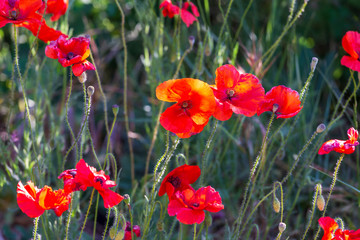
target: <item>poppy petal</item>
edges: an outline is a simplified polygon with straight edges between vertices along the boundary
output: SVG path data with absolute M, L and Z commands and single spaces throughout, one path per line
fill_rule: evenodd
M 354 58 L 349 56 L 343 56 L 341 59 L 341 65 L 342 65 L 351 69 L 351 70 L 360 72 L 360 63 L 359 59 Z
M 32 218 L 34 218 L 38 217 L 43 214 L 45 210 L 38 205 L 36 201 L 36 193 L 39 192 L 39 188 L 38 190 L 31 181 L 27 182 L 27 185 L 24 186 L 19 180 L 17 187 L 17 202 L 20 209 L 28 216 Z
M 176 133 L 189 132 L 192 128 L 193 124 L 192 120 L 181 107 L 179 104 L 174 104 L 174 105 L 168 108 L 161 114 L 160 118 L 160 122 L 163 127 L 167 130 Z

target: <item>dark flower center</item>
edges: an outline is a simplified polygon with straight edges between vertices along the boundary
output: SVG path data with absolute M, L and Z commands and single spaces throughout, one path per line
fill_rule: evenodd
M 199 203 L 193 203 L 192 206 L 197 207 L 199 207 Z
M 76 170 L 73 170 L 68 172 L 72 177 L 75 177 L 77 173 L 77 171 Z
M 95 182 L 100 182 L 101 186 L 103 183 L 104 182 L 102 178 L 97 178 L 96 177 Z
M 70 59 L 74 58 L 74 53 L 70 52 L 69 52 L 66 57 L 67 60 L 72 60 Z
M 181 181 L 179 177 L 175 177 L 171 176 L 167 179 L 167 182 L 170 182 L 174 187 L 175 188 L 179 188 L 181 185 Z
M 230 98 L 234 97 L 235 93 L 236 92 L 232 89 L 228 89 L 226 93 L 228 97 L 228 99 L 232 99 Z
M 11 8 L 14 8 L 15 6 L 15 2 L 16 4 L 17 0 L 8 0 L 8 3 Z
M 14 20 L 16 20 L 18 18 L 19 14 L 20 13 L 16 10 L 13 10 L 9 12 L 10 18 Z
M 188 109 L 192 107 L 192 104 L 190 100 L 185 100 L 187 101 L 184 101 L 180 104 L 182 109 Z

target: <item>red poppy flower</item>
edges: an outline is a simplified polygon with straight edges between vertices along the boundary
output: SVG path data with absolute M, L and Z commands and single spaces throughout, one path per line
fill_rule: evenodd
M 260 115 L 266 111 L 273 111 L 274 104 L 278 104 L 278 108 L 275 113 L 278 118 L 289 118 L 294 116 L 299 113 L 302 108 L 298 92 L 282 85 L 273 87 L 270 91 L 266 93 L 265 97 L 262 103 L 260 103 L 256 114 Z
M 192 2 L 188 2 L 188 1 L 184 3 L 183 4 L 181 8 L 179 6 L 172 4 L 171 0 L 165 0 L 160 4 L 159 8 L 164 10 L 162 12 L 164 17 L 167 17 L 172 18 L 176 15 L 181 15 L 182 20 L 186 25 L 188 27 L 195 21 L 197 21 L 197 17 L 201 16 L 200 15 L 197 8 Z M 189 11 L 188 10 L 189 6 L 191 8 L 191 12 Z
M 28 29 L 32 32 L 34 36 L 38 36 L 39 39 L 45 42 L 56 40 L 59 36 L 63 35 L 63 33 L 47 26 L 44 18 L 41 22 L 42 16 L 37 12 L 42 6 L 42 0 L 2 0 L 0 3 L 0 28 L 4 26 L 9 23 L 13 23 L 18 27 L 24 27 Z M 39 35 L 38 33 L 39 27 L 40 28 Z
M 170 102 L 175 102 L 177 103 L 168 108 L 161 114 L 160 121 L 161 125 L 166 129 L 184 138 L 197 133 L 201 132 L 204 127 L 214 112 L 216 104 L 213 92 L 207 83 L 197 79 L 187 78 L 179 79 L 169 80 L 159 85 L 156 90 L 156 95 L 159 100 Z
M 64 190 L 68 192 L 78 191 L 81 190 L 85 191 L 89 187 L 94 187 L 99 193 L 102 197 L 104 201 L 104 208 L 110 208 L 120 203 L 124 198 L 108 188 L 116 186 L 115 182 L 110 180 L 110 176 L 106 175 L 104 171 L 97 172 L 95 168 L 90 166 L 82 159 L 77 163 L 76 169 L 67 170 L 60 174 L 58 178 L 63 179 L 64 183 Z
M 354 71 L 359 71 L 360 73 L 360 33 L 353 31 L 348 31 L 342 39 L 342 45 L 344 49 L 350 56 L 343 56 L 341 60 L 341 64 L 349 68 Z
M 90 39 L 87 37 L 75 37 L 67 40 L 65 36 L 61 36 L 55 41 L 53 41 L 46 47 L 45 52 L 46 56 L 53 59 L 58 59 L 59 63 L 64 67 L 72 66 L 72 70 L 75 76 L 80 76 L 84 71 L 91 70 L 95 70 L 95 67 L 88 61 L 86 59 L 90 54 L 90 47 L 89 49 Z
M 330 217 L 321 217 L 318 221 L 319 224 L 322 229 L 323 227 L 324 233 L 324 234 L 321 240 L 332 240 L 333 238 L 333 233 L 338 227 L 338 225 L 335 220 Z
M 188 165 L 184 164 L 185 165 L 180 166 L 169 172 L 163 180 L 160 187 L 158 195 L 161 196 L 167 193 L 169 199 L 174 197 L 174 193 L 178 191 L 182 191 L 190 187 L 190 184 L 194 183 L 199 177 L 201 173 L 201 171 L 199 167 L 195 165 L 193 166 Z
M 327 154 L 333 151 L 340 153 L 350 154 L 354 152 L 355 150 L 355 146 L 359 145 L 359 142 L 357 141 L 358 137 L 358 131 L 353 128 L 349 128 L 351 129 L 348 129 L 347 134 L 349 139 L 347 140 L 343 140 L 333 139 L 326 142 L 322 145 L 318 152 L 319 155 Z
M 233 112 L 237 114 L 242 114 L 248 117 L 253 116 L 257 111 L 259 103 L 263 101 L 265 92 L 259 80 L 253 74 L 240 74 L 233 65 L 228 64 L 217 68 L 216 72 L 215 85 L 211 86 L 215 95 L 216 103 L 216 109 L 213 116 L 217 119 L 223 121 L 228 120 L 231 116 Z
M 62 189 L 57 190 L 53 191 L 51 187 L 45 186 L 41 189 L 39 189 L 29 180 L 25 186 L 20 182 L 18 183 L 17 188 L 17 201 L 20 208 L 26 215 L 33 218 L 38 217 L 43 214 L 45 210 L 52 209 L 57 216 L 61 216 L 63 212 L 67 210 L 71 199 L 70 195 Z
M 360 229 L 355 231 L 356 230 L 347 230 L 337 229 L 335 232 L 333 240 L 360 240 Z
M 132 240 L 131 228 L 131 224 L 128 220 L 126 223 L 126 227 L 125 231 L 124 240 Z M 140 237 L 141 235 L 141 230 L 139 226 L 138 225 L 134 225 L 132 231 L 134 232 L 135 236 Z
M 47 0 L 46 13 L 49 14 L 53 14 L 51 18 L 49 19 L 52 21 L 57 21 L 60 17 L 66 13 L 68 7 L 69 1 L 67 0 Z M 45 2 L 43 2 L 43 6 L 42 7 L 39 11 L 41 13 L 43 13 L 45 9 Z
M 197 223 L 199 224 L 204 221 L 205 215 L 204 209 L 210 212 L 217 212 L 223 209 L 224 207 L 221 200 L 220 194 L 214 189 L 210 186 L 200 188 L 196 191 L 192 188 L 188 188 L 182 191 L 177 191 L 175 194 L 175 198 L 171 199 L 168 205 L 168 214 L 171 216 L 176 216 L 178 220 L 182 223 L 187 224 L 192 224 Z

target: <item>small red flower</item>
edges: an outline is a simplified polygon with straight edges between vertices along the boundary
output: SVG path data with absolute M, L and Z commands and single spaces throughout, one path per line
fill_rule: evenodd
M 71 198 L 69 194 L 62 189 L 57 190 L 53 191 L 51 187 L 45 186 L 41 189 L 39 189 L 29 180 L 25 186 L 20 182 L 18 183 L 17 188 L 17 201 L 20 208 L 24 213 L 30 217 L 35 218 L 41 216 L 44 212 L 46 210 L 52 209 L 57 216 L 61 216 L 63 212 L 68 209 Z
M 64 67 L 72 66 L 72 70 L 75 76 L 80 76 L 84 71 L 91 70 L 95 70 L 95 67 L 88 61 L 86 59 L 90 54 L 90 47 L 89 49 L 90 39 L 87 37 L 75 37 L 67 40 L 65 36 L 61 36 L 55 41 L 53 41 L 46 47 L 45 52 L 46 56 L 53 59 L 58 59 L 59 63 Z
M 180 166 L 169 172 L 162 182 L 159 191 L 159 196 L 163 196 L 166 192 L 169 198 L 170 199 L 174 197 L 174 193 L 178 191 L 182 191 L 190 187 L 191 189 L 190 184 L 194 183 L 199 177 L 201 173 L 201 171 L 199 167 L 195 165 L 193 166 L 188 165 L 184 164 L 185 165 Z
M 131 228 L 131 224 L 128 220 L 126 223 L 126 227 L 125 231 L 124 240 L 132 240 Z M 134 232 L 134 236 L 140 237 L 141 235 L 141 230 L 139 226 L 137 225 L 133 225 L 133 227 L 132 231 Z
M 67 0 L 47 0 L 46 13 L 49 14 L 53 14 L 51 18 L 49 19 L 52 21 L 57 21 L 60 17 L 66 13 L 68 7 L 69 1 Z M 39 10 L 40 13 L 43 13 L 45 9 L 45 2 L 43 2 L 43 6 Z
M 333 234 L 334 231 L 338 228 L 338 224 L 335 221 L 335 220 L 330 217 L 321 217 L 318 221 L 319 224 L 322 229 L 323 227 L 324 233 L 324 234 L 321 240 L 332 240 Z
M 219 193 L 214 190 L 211 186 L 201 188 L 196 191 L 192 188 L 188 188 L 182 191 L 177 191 L 175 194 L 175 198 L 171 199 L 168 205 L 168 214 L 171 216 L 176 216 L 178 220 L 182 223 L 187 224 L 192 224 L 197 223 L 199 224 L 204 221 L 205 215 L 204 209 L 210 212 L 217 212 L 224 209 L 221 198 Z
M 273 111 L 274 104 L 277 104 L 278 108 L 275 113 L 278 118 L 289 118 L 294 116 L 299 113 L 302 108 L 298 92 L 282 85 L 273 87 L 270 91 L 266 93 L 265 97 L 262 103 L 260 103 L 257 111 L 257 115 L 261 115 L 264 111 Z
M 342 39 L 342 45 L 344 49 L 350 56 L 343 56 L 341 60 L 341 64 L 351 69 L 351 70 L 360 72 L 360 33 L 355 31 L 348 31 Z
M 253 74 L 240 74 L 233 65 L 228 64 L 217 68 L 216 72 L 215 85 L 211 86 L 215 95 L 216 103 L 216 108 L 213 116 L 217 119 L 223 121 L 230 119 L 233 112 L 237 114 L 242 114 L 248 117 L 253 116 L 257 111 L 259 103 L 263 101 L 265 92 L 259 80 Z
M 99 193 L 102 197 L 104 201 L 104 208 L 110 208 L 120 203 L 124 198 L 119 194 L 118 194 L 108 188 L 116 186 L 115 182 L 110 180 L 110 176 L 106 175 L 104 171 L 97 172 L 95 168 L 90 166 L 82 159 L 76 164 L 76 169 L 67 170 L 60 174 L 58 178 L 63 179 L 64 183 L 64 190 L 69 193 L 75 191 L 83 190 L 84 191 L 89 187 L 94 187 Z
M 350 154 L 354 152 L 355 150 L 355 146 L 359 145 L 359 142 L 357 141 L 358 137 L 358 131 L 353 128 L 349 128 L 351 129 L 348 129 L 347 134 L 349 139 L 347 140 L 343 140 L 333 139 L 326 142 L 322 145 L 318 152 L 319 155 L 327 154 L 333 151 L 340 153 Z
M 63 35 L 63 33 L 47 26 L 45 21 L 42 17 L 37 11 L 42 7 L 42 0 L 1 0 L 0 5 L 0 28 L 4 27 L 6 24 L 11 23 L 15 24 L 18 27 L 24 27 L 31 31 L 35 37 L 37 34 L 39 39 L 45 42 L 56 40 L 59 36 Z M 39 35 L 38 33 L 39 27 L 40 28 Z
M 324 229 L 324 234 L 322 239 L 320 240 L 360 240 L 360 229 L 355 231 L 356 230 L 344 230 L 337 227 L 339 227 L 335 220 L 330 217 L 321 217 L 318 221 L 320 226 Z
M 165 81 L 156 88 L 156 95 L 159 100 L 170 102 L 175 102 L 177 103 L 168 108 L 161 114 L 160 121 L 161 125 L 166 129 L 174 133 L 183 138 L 189 137 L 202 131 L 205 126 L 214 112 L 216 104 L 213 92 L 207 83 L 197 79 L 187 78 L 182 79 L 177 79 Z
M 181 15 L 182 20 L 186 25 L 188 27 L 195 21 L 197 21 L 197 17 L 201 16 L 200 15 L 196 6 L 191 2 L 186 1 L 182 6 L 181 9 L 179 6 L 172 4 L 171 0 L 165 0 L 160 4 L 159 8 L 162 9 L 163 16 L 166 17 L 172 18 L 176 15 Z M 189 11 L 188 10 L 189 6 L 191 8 L 191 12 Z

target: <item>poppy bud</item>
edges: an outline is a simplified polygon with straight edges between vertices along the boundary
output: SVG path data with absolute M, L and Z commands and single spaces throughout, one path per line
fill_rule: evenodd
M 323 211 L 325 206 L 325 200 L 323 196 L 321 195 L 319 195 L 317 199 L 316 205 L 317 203 L 317 208 L 321 211 Z
M 192 46 L 193 48 L 193 46 L 195 42 L 195 37 L 193 36 L 189 36 L 188 40 L 191 48 Z
M 125 230 L 122 230 L 118 232 L 115 238 L 115 240 L 122 240 L 123 239 L 125 234 L 124 231 Z
M 119 111 L 119 106 L 115 104 L 112 106 L 113 115 L 114 113 L 115 117 L 118 113 Z
M 206 227 L 208 227 L 212 225 L 212 217 L 209 212 L 206 211 L 205 218 L 205 223 Z
M 130 200 L 131 200 L 129 195 L 127 194 L 124 195 L 124 200 L 125 204 L 130 205 Z
M 274 113 L 278 110 L 279 106 L 279 105 L 275 103 L 274 105 L 273 103 L 273 113 Z
M 316 130 L 317 133 L 321 133 L 322 132 L 326 129 L 326 125 L 322 123 L 323 124 L 318 125 L 317 129 Z
M 286 230 L 286 224 L 282 222 L 280 222 L 278 228 L 279 228 L 279 232 L 282 233 Z
M 80 83 L 84 83 L 87 79 L 87 77 L 86 72 L 83 72 L 79 77 L 78 75 L 78 79 Z
M 280 202 L 277 197 L 274 197 L 273 202 L 273 208 L 276 213 L 279 213 L 280 209 Z
M 95 88 L 93 86 L 89 86 L 87 89 L 87 93 L 90 97 L 91 96 L 94 94 Z
M 164 231 L 164 223 L 161 218 L 157 223 L 157 230 L 161 232 Z
M 116 230 L 114 226 L 110 228 L 109 233 L 110 239 L 114 239 L 116 236 Z
M 312 61 L 310 65 L 312 73 L 313 71 L 314 73 L 314 71 L 316 67 L 318 62 L 318 58 L 314 57 L 313 56 Z

